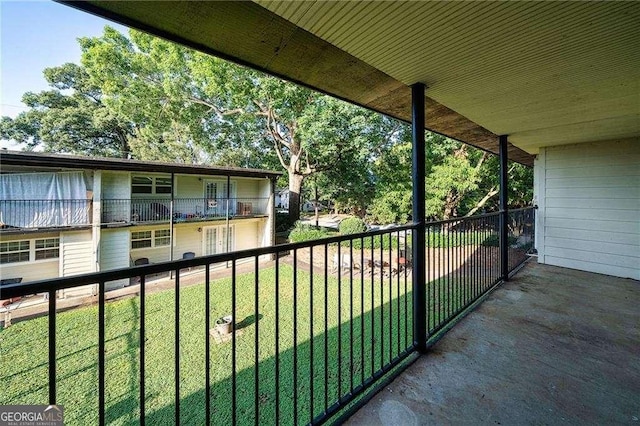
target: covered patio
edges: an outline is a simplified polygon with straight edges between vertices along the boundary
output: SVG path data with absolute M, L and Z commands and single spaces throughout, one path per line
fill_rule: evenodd
M 372 234 L 410 233 L 413 259 L 424 259 L 428 228 L 425 211 L 425 130 L 437 132 L 500 156 L 500 211 L 473 219 L 492 222 L 476 228 L 499 239 L 500 259 L 484 258 L 477 265 L 497 270 L 472 298 L 460 300 L 459 282 L 446 280 L 447 294 L 438 296 L 451 307 L 437 324 L 430 324 L 429 307 L 439 305 L 427 290 L 428 272 L 425 263 L 416 261 L 410 275 L 411 309 L 394 309 L 392 284 L 377 307 L 371 302 L 370 324 L 383 324 L 393 311 L 414 329 L 401 348 L 387 356 L 383 345 L 390 333 L 361 335 L 360 344 L 371 344 L 372 355 L 383 355 L 355 388 L 352 375 L 353 350 L 344 358 L 340 342 L 336 354 L 324 349 L 324 407 L 314 401 L 314 381 L 312 373 L 307 395 L 299 392 L 308 375 L 297 374 L 297 328 L 293 329 L 293 378 L 280 382 L 279 360 L 278 337 L 275 352 L 275 424 L 341 422 L 352 413 L 351 424 L 476 424 L 633 423 L 640 418 L 639 316 L 640 204 L 640 2 L 291 2 L 287 1 L 225 2 L 113 2 L 99 0 L 66 4 L 277 76 L 413 124 L 413 224 Z M 507 161 L 535 166 L 536 244 L 541 265 L 529 264 L 509 281 Z M 103 283 L 112 280 L 212 264 L 292 251 L 333 243 L 353 245 L 352 238 L 373 238 L 365 234 L 177 262 L 32 285 L 14 292 L 51 291 L 50 313 L 55 314 L 55 289 L 82 283 Z M 168 410 L 175 423 L 188 423 L 190 411 L 180 380 L 179 280 L 175 280 L 174 401 Z M 105 424 L 105 346 L 104 293 L 102 289 L 98 313 L 98 422 Z M 235 336 L 233 342 L 231 401 L 231 422 L 260 422 L 260 416 L 237 410 L 237 377 Z M 56 403 L 55 315 L 50 315 L 49 396 L 50 403 Z M 202 389 L 206 421 L 217 420 L 211 414 L 210 345 L 206 339 L 206 381 Z M 325 329 L 324 335 L 353 346 L 353 337 L 346 341 L 342 330 L 357 324 L 351 311 L 350 323 L 343 323 L 339 313 L 335 332 Z M 397 377 L 356 414 L 349 410 L 381 388 L 390 374 Z M 139 406 L 141 424 L 145 422 L 145 374 L 141 368 Z M 330 362 L 337 363 L 337 393 L 328 398 Z M 140 318 L 140 365 L 145 366 L 144 302 Z M 450 319 L 473 311 L 431 347 L 435 335 L 450 327 Z M 260 382 L 255 380 L 253 400 L 259 414 Z M 284 383 L 292 389 L 280 402 L 278 391 Z M 503 283 L 481 306 L 475 301 Z M 296 319 L 298 295 L 294 292 L 292 312 Z M 278 416 L 291 399 L 291 414 Z M 298 271 L 294 260 L 293 287 L 296 292 Z M 416 361 L 399 376 L 407 361 Z M 230 298 L 235 313 L 236 293 Z
M 640 365 L 637 358 L 640 345 L 640 313 L 638 306 L 640 287 L 636 281 L 529 262 L 513 279 L 491 294 L 487 300 L 447 333 L 435 346 L 356 413 L 347 423 L 354 425 L 482 424 L 530 424 L 534 418 L 536 424 L 632 424 L 640 420 Z

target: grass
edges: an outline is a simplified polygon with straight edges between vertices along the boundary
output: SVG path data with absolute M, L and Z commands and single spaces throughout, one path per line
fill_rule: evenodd
M 325 382 L 329 406 L 352 386 L 356 386 L 412 342 L 411 291 L 405 292 L 404 280 L 354 279 L 352 296 L 349 277 L 328 277 L 325 291 L 324 279 L 314 276 L 312 292 L 309 274 L 298 270 L 296 287 L 291 267 L 281 264 L 279 271 L 279 321 L 275 314 L 276 289 L 274 268 L 260 270 L 259 275 L 257 317 L 254 303 L 255 279 L 253 274 L 238 275 L 236 317 L 242 328 L 237 340 L 237 418 L 240 423 L 253 423 L 254 413 L 255 348 L 256 320 L 259 334 L 258 357 L 258 413 L 260 423 L 274 424 L 276 392 L 280 394 L 280 423 L 292 423 L 295 415 L 304 424 L 310 420 L 312 402 L 314 415 L 319 415 L 324 407 Z M 58 403 L 64 405 L 66 425 L 97 424 L 98 401 L 97 382 L 97 306 L 57 313 L 57 369 Z M 139 333 L 140 305 L 137 297 L 106 304 L 106 421 L 111 424 L 137 424 L 139 413 Z M 47 402 L 47 317 L 17 323 L 0 333 L 0 375 L 3 385 L 0 404 L 41 404 Z M 174 424 L 174 291 L 166 291 L 146 296 L 146 414 L 149 424 Z M 205 336 L 204 285 L 197 285 L 180 290 L 180 378 L 181 424 L 204 424 Z M 216 424 L 231 424 L 232 342 L 217 344 L 212 339 L 210 349 L 212 421 Z M 231 312 L 231 279 L 226 277 L 211 283 L 211 321 Z M 276 323 L 279 323 L 279 384 L 276 389 Z M 329 307 L 325 333 L 324 304 Z M 293 404 L 294 388 L 298 393 L 298 407 Z M 294 376 L 294 350 L 296 353 L 298 371 Z M 294 324 L 297 331 L 297 345 L 294 349 Z M 326 337 L 328 365 L 324 367 Z M 354 321 L 348 322 L 352 308 Z M 294 300 L 298 301 L 294 317 Z M 409 333 L 405 340 L 405 326 Z
M 258 307 L 255 306 L 256 277 L 252 273 L 238 275 L 236 285 L 236 319 L 241 330 L 237 337 L 237 419 L 240 424 L 253 424 L 255 395 L 254 386 L 257 363 L 259 386 L 257 394 L 259 423 L 276 423 L 276 391 L 280 399 L 280 423 L 291 424 L 295 416 L 303 424 L 323 411 L 326 393 L 329 406 L 352 387 L 356 386 L 407 347 L 412 340 L 411 277 L 407 279 L 406 289 L 403 275 L 381 279 L 377 276 L 360 281 L 359 276 L 326 277 L 312 276 L 299 268 L 295 281 L 292 267 L 281 261 L 278 271 L 280 282 L 276 291 L 276 272 L 273 267 L 260 270 L 258 277 Z M 57 313 L 57 369 L 58 403 L 64 405 L 66 425 L 81 425 L 98 423 L 97 306 Z M 106 304 L 106 419 L 109 424 L 137 425 L 139 414 L 139 339 L 140 299 L 135 297 Z M 42 404 L 48 400 L 47 317 L 43 317 L 16 323 L 0 333 L 0 404 Z M 170 290 L 146 296 L 146 414 L 149 424 L 174 424 L 174 291 Z M 180 290 L 180 379 L 181 424 L 205 424 L 205 285 L 194 285 Z M 489 286 L 497 275 L 496 266 L 483 272 L 474 261 L 430 282 L 427 290 L 429 329 L 434 330 L 460 311 L 462 307 Z M 230 424 L 232 417 L 232 343 L 215 344 L 212 339 L 210 350 L 212 420 L 214 424 Z M 217 318 L 232 312 L 231 278 L 211 281 L 211 327 Z M 256 322 L 259 342 L 257 360 L 255 352 Z M 293 404 L 294 388 L 298 395 L 298 407 Z M 294 352 L 297 359 L 297 372 L 294 376 Z M 328 365 L 324 367 L 326 340 Z M 476 287 L 471 284 L 470 276 L 476 276 Z M 279 305 L 279 315 L 276 319 L 276 299 Z M 276 335 L 280 344 L 276 357 Z M 297 300 L 297 312 L 294 316 L 294 300 Z M 276 358 L 280 364 L 276 376 Z M 294 330 L 298 340 L 294 346 Z M 325 304 L 328 308 L 325 323 Z

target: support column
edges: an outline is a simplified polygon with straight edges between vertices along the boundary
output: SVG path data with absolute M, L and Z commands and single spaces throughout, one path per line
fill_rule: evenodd
M 508 261 L 508 177 L 507 170 L 508 164 L 507 139 L 507 135 L 499 135 L 499 142 L 500 176 L 500 225 L 499 233 L 500 239 L 500 250 L 501 276 L 504 281 L 508 281 L 509 266 Z
M 422 353 L 426 352 L 427 333 L 426 296 L 425 231 L 425 163 L 426 156 L 425 143 L 425 85 L 421 83 L 416 83 L 411 86 L 412 92 L 412 151 L 413 221 L 416 226 L 413 232 L 412 257 L 413 261 L 412 286 L 413 298 L 414 342 L 418 351 Z

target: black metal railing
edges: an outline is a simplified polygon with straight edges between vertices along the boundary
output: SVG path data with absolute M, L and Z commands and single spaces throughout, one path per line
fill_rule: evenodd
M 58 200 L 0 200 L 0 228 L 5 230 L 12 229 L 49 228 L 62 227 L 85 226 L 91 224 L 91 200 L 85 199 L 60 199 Z
M 11 380 L 5 388 L 0 403 L 42 403 L 42 383 L 48 383 L 49 402 L 65 405 L 65 416 L 70 423 L 140 422 L 201 424 L 316 423 L 333 420 L 358 406 L 367 396 L 416 357 L 416 321 L 427 321 L 428 338 L 436 338 L 439 332 L 500 281 L 498 213 L 427 224 L 425 259 L 412 259 L 416 224 L 385 230 L 323 239 L 31 283 L 12 284 L 1 288 L 3 299 L 38 293 L 48 293 L 49 316 L 24 322 L 49 330 L 29 333 L 22 330 L 20 343 L 12 347 L 7 333 L 1 359 L 20 359 L 24 362 L 2 363 L 1 377 L 23 377 L 40 374 L 41 379 Z M 58 313 L 56 291 L 85 285 L 97 285 L 97 307 Z M 168 272 L 174 276 L 171 289 L 159 292 L 147 285 L 146 276 Z M 113 281 L 132 283 L 130 298 L 106 304 Z M 417 318 L 412 291 L 426 291 L 426 318 Z M 417 261 L 426 262 L 426 282 L 414 281 L 413 267 Z M 532 215 L 521 214 L 521 224 L 532 227 Z M 48 353 L 37 356 L 37 345 L 48 347 Z
M 501 273 L 500 220 L 500 212 L 478 216 L 437 222 L 427 223 L 426 247 L 427 278 L 427 318 L 429 335 L 435 335 L 461 313 L 504 278 Z M 534 222 L 535 207 L 509 210 L 508 239 L 508 272 L 512 272 L 527 259 L 527 256 L 533 248 Z
M 177 198 L 173 200 L 173 210 L 171 200 L 167 198 L 158 198 L 156 199 L 106 199 L 101 201 L 102 215 L 102 223 L 134 223 L 157 222 L 168 222 L 173 215 L 174 222 L 201 221 L 243 217 L 263 216 L 268 215 L 269 198 L 229 198 L 217 199 L 195 198 Z

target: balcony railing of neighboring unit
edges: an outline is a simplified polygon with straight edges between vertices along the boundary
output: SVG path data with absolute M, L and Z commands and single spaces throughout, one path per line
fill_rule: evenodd
M 0 229 L 5 230 L 18 229 L 49 228 L 83 226 L 91 225 L 91 209 L 92 201 L 87 199 L 63 199 L 61 200 L 0 200 Z
M 190 221 L 201 221 L 234 218 L 264 216 L 268 215 L 269 198 L 233 198 L 229 199 L 185 198 L 176 198 L 173 202 L 173 219 L 175 223 Z M 107 199 L 101 201 L 102 213 L 102 223 L 135 223 L 158 222 L 168 222 L 172 216 L 171 200 L 165 198 L 161 199 Z
M 426 321 L 427 337 L 433 342 L 456 320 L 501 281 L 498 229 L 500 213 L 425 224 L 425 259 L 412 259 L 412 247 L 417 240 L 418 224 L 366 233 L 332 237 L 320 240 L 262 248 L 31 283 L 18 283 L 2 286 L 3 298 L 48 292 L 48 379 L 49 402 L 63 404 L 69 423 L 137 422 L 142 417 L 149 423 L 206 424 L 211 420 L 226 424 L 285 424 L 339 422 L 367 399 L 361 397 L 379 389 L 418 356 L 414 328 L 419 321 Z M 72 315 L 57 312 L 56 291 L 96 283 L 98 308 L 87 308 Z M 1 371 L 4 376 L 20 375 L 27 388 L 10 388 L 4 403 L 42 403 L 42 395 L 36 378 L 27 379 L 28 374 L 42 374 L 42 368 L 31 370 L 22 363 L 11 363 L 11 371 Z M 106 303 L 108 283 L 121 279 L 140 286 L 128 302 Z M 146 294 L 146 277 L 168 271 L 174 276 L 172 289 L 158 294 Z M 23 339 L 46 339 L 44 332 L 33 332 L 5 351 L 8 359 L 27 359 L 23 352 L 37 346 Z M 533 209 L 510 212 L 521 219 L 513 222 L 532 233 Z M 77 363 L 77 347 L 85 348 L 82 357 L 96 357 L 97 362 Z M 424 279 L 413 274 L 418 261 L 427 267 Z M 186 270 L 197 277 L 195 285 L 184 287 Z M 417 307 L 414 292 L 426 296 L 426 306 Z M 527 251 L 529 244 L 512 243 L 509 249 Z M 46 365 L 46 359 L 38 359 L 37 366 Z M 43 320 L 37 326 L 47 327 Z

